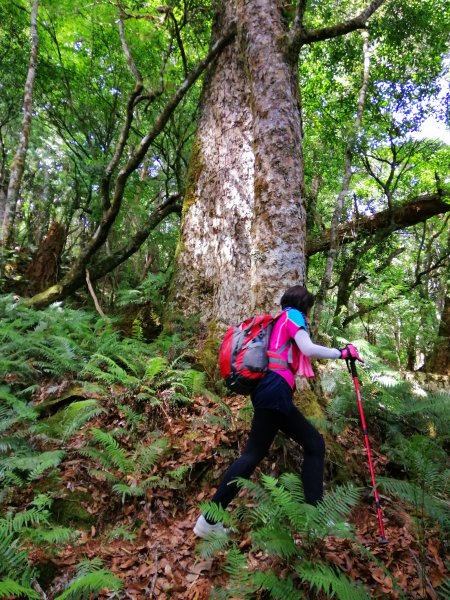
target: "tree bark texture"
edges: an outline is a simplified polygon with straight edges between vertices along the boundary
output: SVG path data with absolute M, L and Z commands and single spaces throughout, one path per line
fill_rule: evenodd
M 8 187 L 6 197 L 4 200 L 3 217 L 0 227 L 0 243 L 8 243 L 19 194 L 21 184 L 25 168 L 25 161 L 28 148 L 31 129 L 32 117 L 32 99 L 34 83 L 36 75 L 38 48 L 37 18 L 38 10 L 38 0 L 34 0 L 31 13 L 30 30 L 31 46 L 29 63 L 24 93 L 22 124 L 17 149 L 11 166 Z
M 37 294 L 47 287 L 52 285 L 57 281 L 60 259 L 64 246 L 66 238 L 66 233 L 65 228 L 62 224 L 55 221 L 51 225 L 46 236 L 44 236 L 37 251 L 29 265 L 26 272 L 26 279 L 28 283 L 27 290 L 29 295 Z
M 427 372 L 436 373 L 444 375 L 450 375 L 450 293 L 448 289 L 445 298 L 444 307 L 442 312 L 438 334 L 438 339 L 429 360 L 425 365 L 425 369 Z
M 305 283 L 305 253 L 306 221 L 300 117 L 298 96 L 297 67 L 285 51 L 286 32 L 279 4 L 274 0 L 231 0 L 225 4 L 216 26 L 221 31 L 236 17 L 237 23 L 237 36 L 234 42 L 224 50 L 209 73 L 203 92 L 202 110 L 191 162 L 189 183 L 184 205 L 180 247 L 172 291 L 174 309 L 186 314 L 201 314 L 203 320 L 229 324 L 255 311 L 275 311 L 285 287 Z

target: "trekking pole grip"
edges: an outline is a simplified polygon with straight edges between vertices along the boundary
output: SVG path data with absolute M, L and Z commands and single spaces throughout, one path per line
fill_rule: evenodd
M 347 367 L 353 378 L 357 377 L 356 360 L 356 359 L 352 357 L 347 359 L 346 360 Z

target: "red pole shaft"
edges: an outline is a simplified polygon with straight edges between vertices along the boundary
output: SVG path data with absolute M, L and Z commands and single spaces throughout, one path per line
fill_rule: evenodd
M 385 533 L 382 514 L 381 506 L 377 489 L 372 459 L 367 429 L 363 409 L 359 388 L 359 383 L 357 375 L 353 375 L 353 380 L 355 388 L 363 433 L 368 459 L 369 467 L 373 489 L 374 496 L 381 536 L 381 543 L 386 543 Z

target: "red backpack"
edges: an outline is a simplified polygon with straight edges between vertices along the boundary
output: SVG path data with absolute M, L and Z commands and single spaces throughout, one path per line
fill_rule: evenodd
M 252 317 L 236 326 L 232 326 L 227 330 L 219 351 L 219 365 L 222 376 L 228 389 L 234 393 L 246 395 L 251 394 L 269 367 L 269 361 L 272 368 L 286 368 L 289 364 L 274 353 L 268 351 L 269 342 L 274 323 L 277 318 L 267 314 Z M 285 350 L 283 345 L 277 352 Z

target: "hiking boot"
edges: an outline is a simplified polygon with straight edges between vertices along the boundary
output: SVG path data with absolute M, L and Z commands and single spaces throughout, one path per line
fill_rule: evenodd
M 211 524 L 207 522 L 204 516 L 200 515 L 193 529 L 194 532 L 198 537 L 205 538 L 213 534 L 218 533 L 224 535 L 228 535 L 228 530 L 220 523 Z

